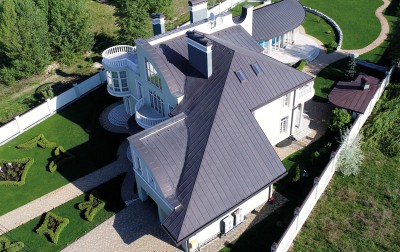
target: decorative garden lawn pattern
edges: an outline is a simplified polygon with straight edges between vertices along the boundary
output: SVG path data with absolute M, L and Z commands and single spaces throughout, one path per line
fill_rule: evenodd
M 34 162 L 34 158 L 22 158 L 24 159 L 12 160 L 0 160 L 0 185 L 20 186 L 25 184 L 25 179 L 29 169 Z
M 68 225 L 69 221 L 69 219 L 59 216 L 51 212 L 48 212 L 45 216 L 44 220 L 41 226 L 35 230 L 37 233 L 43 235 L 47 236 L 50 240 L 52 242 L 56 244 L 58 243 L 58 240 L 61 233 L 64 228 Z
M 84 210 L 84 218 L 90 222 L 91 222 L 99 210 L 103 209 L 105 207 L 106 203 L 102 200 L 95 196 L 94 195 L 95 192 L 93 192 L 93 193 L 89 195 L 88 200 L 81 203 L 79 203 L 78 207 L 80 210 Z
M 24 243 L 19 241 L 15 242 L 11 242 L 8 238 L 3 236 L 4 237 L 0 237 L 0 251 L 3 252 L 16 252 L 22 250 L 24 247 Z
M 56 147 L 56 143 L 51 141 L 47 140 L 43 134 L 41 134 L 33 138 L 28 141 L 21 144 L 17 145 L 17 148 L 22 149 L 29 149 L 33 148 L 37 146 L 43 148 L 52 148 Z
M 65 150 L 62 146 L 57 146 L 59 147 L 55 148 L 54 153 L 53 151 L 54 158 L 50 163 L 48 168 L 51 173 L 54 173 L 57 169 L 60 166 L 69 160 L 70 160 L 75 157 L 74 156 L 66 151 Z

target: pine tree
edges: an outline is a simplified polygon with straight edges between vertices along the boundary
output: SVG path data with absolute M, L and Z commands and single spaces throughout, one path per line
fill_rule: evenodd
M 168 19 L 171 18 L 172 18 L 172 8 L 171 4 L 172 0 L 150 0 L 149 5 L 149 14 L 154 13 L 161 13 L 165 15 Z
M 0 78 L 3 82 L 10 84 L 14 79 L 18 79 L 42 71 L 45 66 L 50 62 L 51 58 L 49 54 L 50 50 L 48 28 L 46 17 L 40 8 L 36 6 L 32 0 L 4 0 L 2 11 L 0 14 L 0 33 L 2 38 L 0 42 L 0 46 L 5 56 L 5 66 L 1 69 Z
M 72 62 L 76 56 L 78 54 L 91 49 L 94 43 L 94 38 L 93 33 L 90 32 L 89 13 L 86 8 L 85 2 L 82 0 L 39 0 L 46 9 L 45 1 L 48 1 L 48 15 L 49 31 L 51 35 L 51 46 L 53 51 L 54 57 L 68 64 Z
M 140 38 L 146 38 L 150 35 L 148 22 L 150 22 L 149 13 L 148 15 L 149 7 L 148 1 L 134 0 L 120 0 L 116 13 L 117 18 L 116 23 L 119 28 L 118 33 L 118 39 L 121 44 L 125 44 L 132 45 L 135 39 Z

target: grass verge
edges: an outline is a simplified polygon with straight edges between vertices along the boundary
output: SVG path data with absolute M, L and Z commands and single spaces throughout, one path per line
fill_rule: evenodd
M 25 157 L 33 157 L 35 161 L 30 170 L 27 176 L 25 185 L 18 187 L 10 187 L 0 186 L 0 194 L 3 202 L 7 202 L 7 204 L 0 204 L 0 215 L 12 210 L 52 191 L 80 177 L 100 168 L 116 159 L 116 151 L 127 135 L 123 134 L 114 134 L 107 131 L 102 128 L 99 122 L 99 116 L 103 109 L 118 99 L 109 95 L 104 86 L 97 90 L 89 94 L 82 99 L 76 102 L 34 127 L 7 143 L 0 147 L 0 156 L 4 159 L 17 159 Z M 75 158 L 61 166 L 55 173 L 51 174 L 47 169 L 48 164 L 52 160 L 51 149 L 43 149 L 38 147 L 28 150 L 17 149 L 16 146 L 21 143 L 25 142 L 42 133 L 43 133 L 48 140 L 63 146 L 65 150 L 75 156 Z
M 336 21 L 336 22 L 342 30 L 343 34 L 343 42 L 342 49 L 359 49 L 368 45 L 376 39 L 380 32 L 380 23 L 375 14 L 375 10 L 382 5 L 382 0 L 359 0 L 355 1 L 341 0 L 337 0 L 333 1 L 329 0 L 321 0 L 317 1 L 313 0 L 301 0 L 300 2 L 304 5 L 318 10 L 329 16 L 331 18 Z M 366 30 L 366 24 L 368 24 L 368 28 Z
M 120 195 L 120 190 L 125 174 L 117 177 L 102 185 L 95 189 L 100 198 L 107 202 L 106 207 L 98 212 L 92 222 L 88 222 L 81 217 L 81 210 L 77 209 L 77 204 L 86 200 L 87 194 L 82 195 L 52 210 L 52 212 L 58 215 L 69 219 L 69 223 L 65 228 L 61 234 L 57 244 L 52 243 L 43 236 L 36 233 L 35 230 L 40 224 L 42 217 L 38 217 L 7 233 L 5 236 L 13 241 L 20 241 L 24 242 L 26 251 L 47 251 L 51 252 L 55 251 L 59 251 L 79 238 L 109 218 L 125 206 L 121 198 L 115 195 Z
M 338 42 L 338 38 L 336 35 L 334 28 L 324 19 L 314 14 L 307 12 L 306 11 L 306 16 L 305 20 L 302 24 L 307 34 L 308 34 L 316 38 L 321 41 L 324 45 L 328 44 L 333 41 Z

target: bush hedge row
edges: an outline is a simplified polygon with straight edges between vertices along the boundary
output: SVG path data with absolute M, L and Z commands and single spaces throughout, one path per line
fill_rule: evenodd
M 25 184 L 25 182 L 26 176 L 30 168 L 34 162 L 34 160 L 32 157 L 29 157 L 20 159 L 16 160 L 0 160 L 1 167 L 2 165 L 3 167 L 6 163 L 23 164 L 25 165 L 24 170 L 21 177 L 20 181 L 5 181 L 7 180 L 0 181 L 0 185 L 13 186 L 21 186 Z
M 15 252 L 19 251 L 24 248 L 24 243 L 20 241 L 15 242 L 11 242 L 7 237 L 3 236 L 1 237 L 0 238 L 0 251 L 3 252 Z
M 43 134 L 39 134 L 39 135 L 33 138 L 28 141 L 21 144 L 17 145 L 17 148 L 22 149 L 30 149 L 35 147 L 38 146 L 42 148 L 55 148 L 57 143 L 47 140 Z
M 42 224 L 39 228 L 36 229 L 36 232 L 41 235 L 47 236 L 50 240 L 52 242 L 56 244 L 58 243 L 59 237 L 64 228 L 69 224 L 69 219 L 57 215 L 51 212 L 47 212 L 45 216 L 44 220 Z M 59 223 L 55 230 L 50 229 L 49 226 L 54 220 Z
M 98 211 L 99 211 L 104 208 L 106 203 L 102 200 L 96 197 L 92 194 L 89 195 L 89 199 L 90 200 L 79 203 L 78 208 L 81 210 L 85 210 L 84 214 L 84 218 L 90 222 L 93 220 Z

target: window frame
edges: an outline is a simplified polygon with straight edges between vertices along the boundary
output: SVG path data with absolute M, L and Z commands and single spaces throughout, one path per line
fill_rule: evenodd
M 160 77 L 157 71 L 150 61 L 146 58 L 145 59 L 146 77 L 148 81 L 159 89 L 162 90 L 162 82 Z

